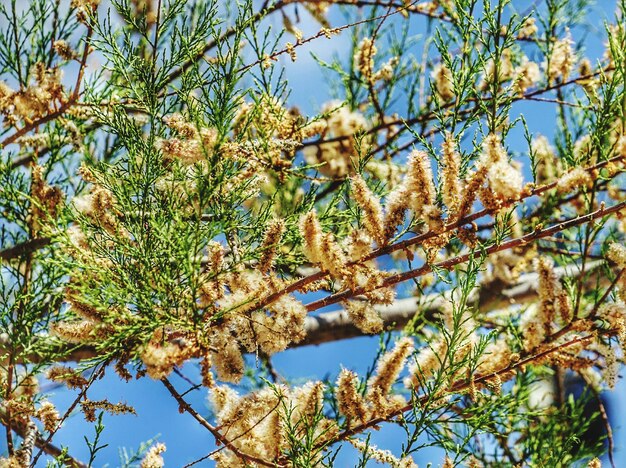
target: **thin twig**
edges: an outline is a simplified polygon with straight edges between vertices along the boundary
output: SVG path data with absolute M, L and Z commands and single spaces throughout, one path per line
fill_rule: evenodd
M 322 37 L 326 37 L 330 34 L 336 34 L 344 30 L 357 26 L 381 20 L 382 21 L 395 14 L 400 13 L 401 9 L 394 11 L 388 11 L 381 15 L 372 18 L 368 18 L 358 21 L 333 28 L 320 30 L 319 32 L 305 39 L 298 41 L 293 47 L 298 47 Z M 237 70 L 237 73 L 242 73 L 267 60 L 276 60 L 278 56 L 290 53 L 290 48 L 284 48 L 266 57 L 259 59 L 244 66 Z
M 267 462 L 257 457 L 243 453 L 221 434 L 217 428 L 211 424 L 204 418 L 183 398 L 169 381 L 166 377 L 160 380 L 170 393 L 177 401 L 181 410 L 190 414 L 191 416 L 211 433 L 218 443 L 221 443 L 243 461 L 253 462 L 264 466 L 275 467 L 276 464 Z
M 62 416 L 57 423 L 55 429 L 49 433 L 48 437 L 45 440 L 42 447 L 46 446 L 51 443 L 52 439 L 64 422 L 70 415 L 78 405 L 81 400 L 85 397 L 87 392 L 96 379 L 100 377 L 104 371 L 107 362 L 101 364 L 99 368 L 95 368 L 87 383 Z M 41 448 L 31 462 L 31 467 L 35 467 L 40 456 L 44 453 L 43 448 Z
M 35 441 L 35 446 L 40 449 L 45 453 L 55 458 L 61 457 L 63 455 L 64 462 L 72 468 L 87 468 L 86 464 L 68 454 L 62 449 L 51 443 L 44 440 L 38 432 Z M 21 437 L 25 439 L 27 432 L 26 426 L 20 425 L 13 425 L 12 427 L 13 431 Z M 6 425 L 5 417 L 6 416 L 0 413 L 0 424 Z
M 364 134 L 369 134 L 376 133 L 389 127 L 402 126 L 401 130 L 394 134 L 394 138 L 398 137 L 408 128 L 416 124 L 422 123 L 437 118 L 439 112 L 453 107 L 456 103 L 452 102 L 439 107 L 436 111 L 431 111 L 425 114 L 419 115 L 409 119 L 388 120 L 367 130 Z M 513 103 L 524 100 L 569 86 L 578 82 L 597 77 L 599 75 L 614 70 L 614 66 L 608 66 L 590 74 L 576 77 L 570 80 L 561 82 L 531 91 L 525 94 L 511 98 L 510 102 Z M 470 114 L 478 111 L 489 105 L 494 98 L 490 96 L 485 97 L 471 98 L 466 99 L 468 103 L 474 102 L 478 104 L 474 107 L 460 111 L 465 114 Z M 302 143 L 302 147 L 314 146 L 343 141 L 352 138 L 352 135 L 343 135 L 330 138 L 313 140 Z
M 599 393 L 589 381 L 585 379 L 588 385 L 587 386 L 591 391 L 594 395 L 595 398 L 598 405 L 599 412 L 605 428 L 607 434 L 608 450 L 608 457 L 612 468 L 616 468 L 614 457 L 614 440 L 613 433 L 609 418 L 606 409 Z

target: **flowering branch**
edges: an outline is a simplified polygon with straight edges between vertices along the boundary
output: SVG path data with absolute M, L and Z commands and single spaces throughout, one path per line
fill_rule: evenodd
M 475 258 L 501 251 L 511 249 L 554 234 L 576 226 L 582 225 L 620 211 L 626 208 L 626 202 L 622 202 L 608 208 L 603 206 L 599 209 L 582 216 L 575 217 L 554 225 L 548 228 L 540 229 L 519 238 L 512 239 L 501 244 L 490 247 L 482 251 L 473 252 L 430 265 L 426 264 L 419 268 L 402 273 L 386 277 L 380 287 L 386 287 L 419 277 L 434 270 L 435 268 L 445 270 Z M 367 288 L 360 288 L 348 290 L 328 296 L 324 298 L 310 303 L 306 305 L 307 311 L 310 312 L 347 299 L 366 292 Z
M 368 261 L 397 251 L 404 250 L 445 233 L 471 223 L 487 215 L 491 214 L 496 210 L 487 208 L 483 209 L 457 220 L 445 224 L 443 228 L 439 231 L 429 231 L 395 243 L 380 247 L 363 256 L 360 260 L 348 263 L 349 266 Z M 275 300 L 285 294 L 291 293 L 302 289 L 307 285 L 324 278 L 329 272 L 320 271 L 299 279 L 282 289 L 271 294 L 257 303 L 254 308 L 262 308 L 270 304 Z M 521 194 L 520 201 L 533 196 L 538 196 L 558 186 L 559 180 L 554 181 L 532 189 L 525 193 Z M 624 158 L 620 155 L 605 161 L 600 162 L 584 169 L 589 173 L 598 170 L 608 165 L 622 161 Z
M 214 436 L 217 441 L 235 453 L 240 460 L 249 463 L 256 463 L 262 466 L 275 467 L 276 463 L 271 463 L 256 457 L 242 453 L 227 439 L 223 436 L 217 428 L 212 425 L 197 412 L 178 392 L 168 379 L 164 378 L 162 382 L 167 389 L 179 404 L 180 410 L 188 413 Z
M 615 385 L 626 344 L 626 277 L 624 161 L 626 156 L 624 11 L 607 23 L 605 55 L 584 57 L 587 48 L 581 30 L 588 0 L 538 3 L 370 0 L 241 2 L 224 8 L 217 0 L 116 1 L 116 15 L 97 17 L 98 0 L 75 0 L 65 14 L 60 1 L 32 0 L 24 10 L 0 5 L 0 61 L 8 77 L 0 79 L 3 159 L 0 163 L 1 261 L 0 418 L 6 429 L 7 451 L 0 465 L 36 464 L 44 454 L 63 455 L 50 443 L 78 405 L 100 435 L 104 413 L 134 413 L 128 404 L 88 400 L 87 393 L 109 364 L 128 384 L 144 377 L 158 380 L 214 442 L 194 464 L 209 459 L 218 466 L 333 466 L 333 451 L 348 443 L 366 460 L 382 461 L 395 468 L 412 468 L 425 430 L 434 435 L 446 467 L 459 463 L 508 464 L 580 464 L 600 453 L 600 444 L 587 441 L 570 450 L 589 425 L 579 399 L 532 410 L 547 424 L 533 425 L 528 416 L 533 381 L 546 365 L 558 372 L 577 372 L 595 391 Z M 379 335 L 377 356 L 362 376 L 354 369 L 328 369 L 323 379 L 296 384 L 272 356 L 288 349 L 363 335 Z M 315 111 L 302 106 L 290 83 L 303 73 L 290 73 L 300 51 L 342 31 L 341 52 L 320 64 L 325 70 L 323 94 L 336 97 Z M 407 434 L 401 455 L 376 447 L 370 429 L 392 420 Z M 80 391 L 62 415 L 35 382 L 45 373 L 48 380 Z M 550 139 L 539 134 L 541 124 L 524 115 L 527 106 L 555 108 L 557 124 Z M 205 388 L 212 407 L 211 418 L 203 417 L 186 399 L 187 393 Z M 140 465 L 160 468 L 168 460 L 161 440 L 146 450 Z M 296 29 L 302 12 L 319 25 L 308 38 Z M 181 367 L 197 358 L 201 384 L 180 374 Z M 85 81 L 87 61 L 94 53 L 104 70 Z M 181 394 L 168 378 L 174 371 L 192 386 Z M 108 456 L 97 450 L 97 437 L 88 462 Z M 330 25 L 339 6 L 344 18 L 338 28 Z M 60 75 L 72 72 L 67 90 Z M 283 32 L 296 37 L 285 44 Z
M 78 102 L 80 95 L 81 84 L 86 66 L 86 62 L 90 52 L 90 42 L 93 31 L 92 27 L 88 25 L 87 29 L 82 57 L 80 62 L 76 80 L 73 90 L 69 98 L 55 111 L 47 114 L 31 123 L 24 126 L 0 142 L 0 148 L 4 148 L 8 145 L 13 143 L 21 137 L 32 131 L 38 127 L 54 120 L 66 113 L 72 106 Z
M 476 376 L 470 381 L 465 380 L 465 379 L 452 383 L 447 391 L 441 395 L 436 396 L 428 394 L 417 397 L 409 404 L 382 417 L 376 418 L 341 432 L 331 443 L 335 443 L 342 440 L 345 440 L 368 429 L 390 420 L 417 407 L 418 408 L 429 402 L 444 400 L 448 395 L 467 391 L 471 386 L 487 382 L 496 377 L 507 374 L 548 356 L 575 345 L 589 343 L 598 337 L 594 334 L 573 338 L 568 341 L 537 353 L 524 356 L 517 362 L 510 364 L 503 368 L 486 375 Z M 615 329 L 614 330 L 598 332 L 603 335 L 608 335 L 616 333 Z

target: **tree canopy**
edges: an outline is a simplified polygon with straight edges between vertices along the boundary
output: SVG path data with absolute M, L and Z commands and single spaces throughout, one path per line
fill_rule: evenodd
M 7 0 L 0 4 L 0 419 L 6 434 L 0 466 L 100 466 L 101 437 L 109 414 L 136 413 L 131 402 L 91 398 L 91 387 L 105 375 L 117 374 L 130 388 L 143 378 L 159 381 L 191 422 L 206 429 L 208 453 L 198 460 L 171 460 L 174 466 L 277 467 L 338 466 L 341 454 L 351 450 L 358 466 L 416 467 L 428 447 L 440 448 L 436 466 L 598 466 L 605 451 L 613 465 L 615 443 L 601 394 L 617 384 L 626 342 L 626 191 L 626 49 L 625 0 L 606 2 L 593 11 L 590 0 L 329 0 L 279 0 L 224 2 L 213 0 Z M 273 365 L 273 356 L 293 348 L 346 340 L 369 335 L 377 353 L 365 373 L 330 362 L 326 374 L 295 380 Z M 97 434 L 85 436 L 91 459 L 80 459 L 54 438 L 79 410 Z M 167 444 L 146 434 L 146 443 L 121 457 L 120 466 L 163 467 Z M 372 432 L 396 427 L 404 437 L 399 451 L 373 444 Z M 318 78 L 293 74 L 305 56 L 312 56 L 320 69 Z M 72 392 L 74 402 L 64 407 L 52 403 L 52 392 Z M 191 404 L 187 394 L 205 392 L 210 409 Z M 180 368 L 196 365 L 198 380 L 186 378 Z M 312 105 L 307 86 L 329 99 Z M 574 395 L 567 385 L 575 379 L 584 390 Z M 333 48 L 332 59 L 315 54 L 323 47 Z M 171 378 L 174 372 L 185 377 L 185 387 Z

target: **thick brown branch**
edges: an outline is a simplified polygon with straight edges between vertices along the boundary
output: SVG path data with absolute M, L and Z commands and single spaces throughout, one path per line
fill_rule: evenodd
M 290 348 L 294 348 L 311 345 L 317 345 L 329 342 L 352 338 L 364 335 L 362 331 L 355 327 L 344 310 L 337 310 L 307 317 L 305 322 L 306 336 L 301 342 L 291 344 Z M 504 308 L 512 304 L 525 304 L 537 298 L 537 273 L 528 273 L 521 276 L 517 283 L 500 288 L 483 285 L 472 294 L 468 301 L 476 303 L 479 310 L 488 311 Z M 419 305 L 417 298 L 400 299 L 388 306 L 376 306 L 386 326 L 400 329 L 413 319 L 417 313 L 423 314 L 425 318 L 432 319 L 441 310 L 446 299 L 439 294 L 428 295 L 421 302 L 424 306 Z M 78 362 L 96 357 L 98 353 L 95 347 L 85 345 L 65 349 L 59 348 L 56 353 L 62 356 L 58 361 L 71 362 Z M 579 265 L 576 264 L 555 268 L 555 275 L 559 278 L 572 277 L 579 278 L 580 274 Z M 604 264 L 604 260 L 598 260 L 588 265 L 586 274 L 590 274 Z M 41 356 L 35 354 L 21 357 L 24 362 L 36 363 L 41 361 Z M 4 347 L 9 344 L 0 342 L 0 347 Z
M 25 255 L 32 253 L 49 245 L 51 241 L 51 239 L 47 237 L 43 238 L 39 238 L 31 239 L 27 241 L 20 243 L 8 248 L 0 251 L 0 259 L 5 260 L 10 260 Z
M 507 307 L 513 304 L 524 304 L 537 299 L 538 273 L 528 273 L 521 276 L 517 282 L 500 288 L 496 287 L 492 284 L 484 284 L 474 290 L 468 299 L 468 303 L 475 303 L 478 311 L 492 311 Z M 303 341 L 292 344 L 290 348 L 310 345 L 317 345 L 329 342 L 361 336 L 365 334 L 355 326 L 345 310 L 337 310 L 308 317 L 305 323 L 307 334 Z M 419 313 L 427 320 L 432 320 L 444 307 L 449 300 L 449 294 L 442 295 L 438 293 L 429 295 L 423 298 L 411 298 L 396 300 L 393 304 L 386 306 L 375 306 L 388 329 L 401 329 Z M 571 277 L 583 281 L 581 277 L 580 265 L 574 264 L 554 269 L 557 278 Z M 604 261 L 600 260 L 587 265 L 588 274 L 603 265 Z

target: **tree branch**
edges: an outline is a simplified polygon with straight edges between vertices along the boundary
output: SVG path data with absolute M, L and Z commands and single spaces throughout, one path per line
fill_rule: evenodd
M 502 375 L 504 375 L 530 364 L 554 353 L 557 353 L 566 348 L 595 340 L 597 336 L 595 332 L 585 336 L 577 336 L 563 343 L 536 353 L 528 353 L 518 361 L 507 366 L 501 369 L 488 374 L 475 376 L 473 380 L 459 380 L 451 384 L 448 390 L 440 395 L 435 396 L 427 393 L 420 396 L 415 396 L 409 404 L 384 416 L 378 417 L 358 425 L 345 430 L 332 440 L 315 446 L 315 448 L 321 448 L 346 439 L 354 435 L 361 433 L 366 430 L 377 426 L 382 423 L 387 422 L 414 408 L 419 408 L 429 401 L 445 400 L 449 395 L 466 391 L 471 385 L 482 384 Z M 603 334 L 614 334 L 616 330 L 607 330 L 596 333 Z
M 533 272 L 522 275 L 516 283 L 497 288 L 492 284 L 475 289 L 468 301 L 475 303 L 479 310 L 496 310 L 514 304 L 527 303 L 537 298 L 538 274 Z M 290 349 L 364 336 L 363 332 L 356 327 L 349 318 L 345 310 L 341 309 L 307 317 L 305 321 L 306 337 L 300 342 L 291 344 Z M 420 312 L 427 319 L 433 319 L 449 299 L 449 295 L 431 294 L 422 299 L 416 298 L 399 299 L 389 306 L 375 306 L 381 315 L 387 329 L 401 329 Z M 78 362 L 96 357 L 98 353 L 95 347 L 86 346 L 59 348 L 58 353 L 62 356 L 58 361 L 69 362 Z M 557 278 L 573 277 L 578 279 L 581 272 L 578 264 L 555 268 L 554 272 Z M 605 262 L 601 259 L 588 264 L 587 274 L 597 271 Z M 36 363 L 42 360 L 41 355 L 29 355 L 22 358 L 27 362 Z M 8 343 L 0 341 L 0 349 L 6 347 Z
M 430 272 L 435 268 L 445 270 L 451 269 L 455 266 L 466 262 L 472 259 L 517 247 L 554 234 L 570 228 L 588 223 L 613 213 L 616 213 L 626 208 L 626 202 L 621 202 L 609 208 L 605 208 L 603 204 L 599 209 L 585 215 L 571 218 L 544 229 L 537 230 L 524 236 L 495 245 L 483 250 L 470 252 L 432 265 L 426 264 L 419 268 L 390 276 L 384 279 L 380 287 L 389 287 L 424 275 Z M 319 300 L 309 303 L 306 307 L 309 312 L 343 301 L 371 290 L 363 287 L 351 289 L 327 296 Z
M 484 284 L 474 290 L 468 299 L 468 303 L 475 303 L 478 309 L 491 311 L 507 307 L 513 304 L 523 304 L 535 300 L 538 296 L 538 273 L 533 272 L 522 275 L 516 283 L 499 288 L 492 284 Z M 292 344 L 290 348 L 311 345 L 316 345 L 339 340 L 352 338 L 365 335 L 350 320 L 346 311 L 342 309 L 307 317 L 305 324 L 307 334 L 303 341 Z M 393 304 L 386 306 L 373 306 L 380 314 L 387 329 L 401 329 L 420 312 L 426 320 L 432 320 L 443 308 L 450 299 L 450 294 L 435 293 L 422 298 L 411 298 L 395 300 Z M 574 277 L 582 281 L 579 263 L 567 266 L 554 268 L 556 278 Z M 588 273 L 597 270 L 605 263 L 601 259 L 588 264 Z
M 270 463 L 254 456 L 243 453 L 221 434 L 217 428 L 211 424 L 204 418 L 183 398 L 169 381 L 167 378 L 163 378 L 161 381 L 178 403 L 181 411 L 187 412 L 213 435 L 218 443 L 222 444 L 243 461 L 253 462 L 263 466 L 276 467 L 276 463 Z

